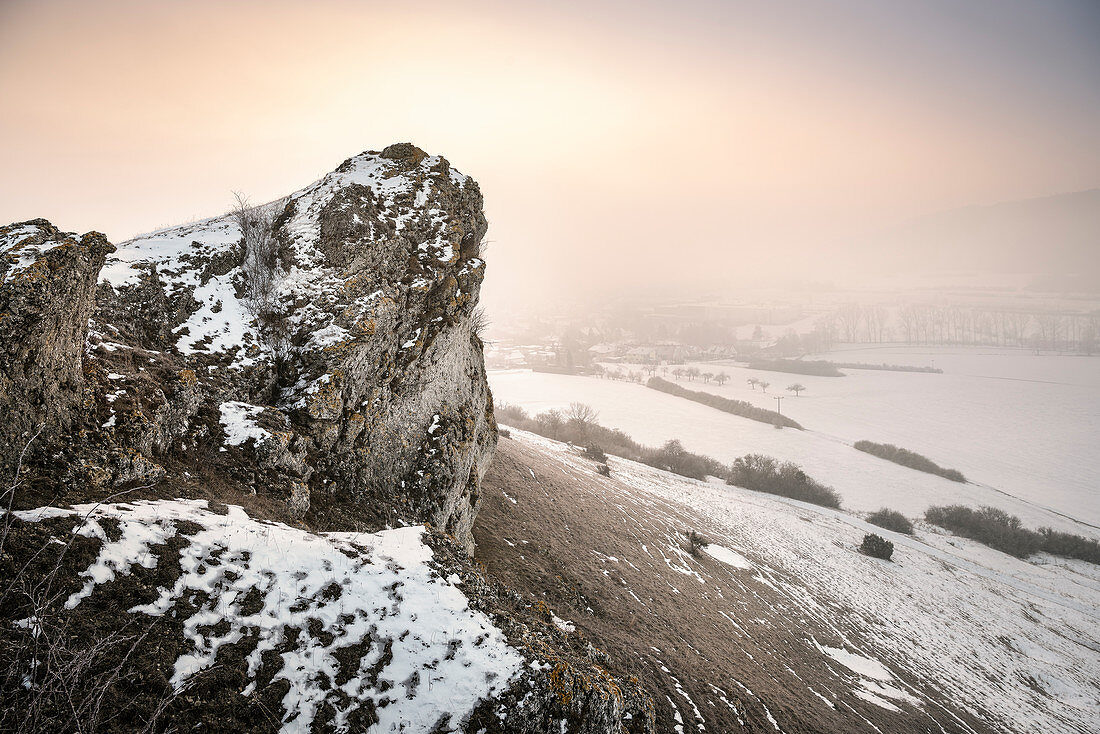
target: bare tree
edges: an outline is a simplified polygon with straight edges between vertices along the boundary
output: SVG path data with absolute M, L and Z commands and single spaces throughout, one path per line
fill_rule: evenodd
M 1013 344 L 1022 344 L 1026 336 L 1028 327 L 1032 318 L 1030 314 L 1022 312 L 1009 312 L 1007 320 L 1008 326 Z
M 918 321 L 918 310 L 916 306 L 912 304 L 905 304 L 898 309 L 898 317 L 905 336 L 905 342 L 910 344 L 914 343 L 917 335 Z
M 767 389 L 770 385 L 770 383 L 766 381 L 757 381 L 757 383 L 762 389 L 765 394 Z
M 866 305 L 863 310 L 863 314 L 866 338 L 868 342 L 881 342 L 883 339 L 883 334 L 885 330 L 886 317 L 887 313 L 885 308 L 880 305 Z
M 729 379 L 729 375 L 723 371 L 718 373 L 714 376 L 715 382 L 720 386 L 724 385 Z
M 842 306 L 838 312 L 838 316 L 844 336 L 845 342 L 856 342 L 859 328 L 863 315 L 863 311 L 858 303 L 849 303 Z
M 1044 313 L 1036 316 L 1036 321 L 1037 331 L 1041 344 L 1045 345 L 1048 350 L 1058 350 L 1064 331 L 1063 315 L 1056 313 Z
M 1100 316 L 1090 315 L 1086 319 L 1080 340 L 1080 348 L 1085 354 L 1090 356 L 1096 351 L 1098 338 L 1100 335 Z
M 788 386 L 786 389 L 791 392 L 794 392 L 796 397 L 798 397 L 800 392 L 806 390 L 806 387 L 799 383 L 795 383 Z
M 586 404 L 578 402 L 572 402 L 569 407 L 565 415 L 567 421 L 585 425 L 596 424 L 599 416 L 598 411 Z
M 746 381 L 754 391 L 757 384 L 759 384 L 759 380 L 756 378 L 748 378 Z

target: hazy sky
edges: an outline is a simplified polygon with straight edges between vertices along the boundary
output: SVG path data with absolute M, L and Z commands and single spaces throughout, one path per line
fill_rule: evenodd
M 224 211 L 234 189 L 264 201 L 302 187 L 356 152 L 406 140 L 444 156 L 483 185 L 490 222 L 489 306 L 502 309 L 518 300 L 633 282 L 647 288 L 659 278 L 710 280 L 825 272 L 834 252 L 872 231 L 927 211 L 1097 187 L 1100 182 L 1100 8 L 1096 0 L 920 0 L 801 0 L 797 2 L 438 2 L 78 2 L 0 0 L 0 221 L 47 217 L 65 229 L 105 231 L 112 239 Z

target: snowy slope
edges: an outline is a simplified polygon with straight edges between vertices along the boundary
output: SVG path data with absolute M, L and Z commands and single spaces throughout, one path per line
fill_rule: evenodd
M 1053 435 L 1044 435 L 1046 424 L 1036 423 L 1038 416 L 1058 413 L 1034 413 L 1030 422 L 990 416 L 988 421 L 1000 421 L 1000 432 L 963 434 L 960 425 L 931 420 L 952 391 L 948 386 L 922 400 L 920 392 L 951 377 L 947 375 L 860 371 L 839 379 L 754 371 L 707 363 L 707 371 L 723 370 L 734 376 L 726 386 L 676 380 L 688 388 L 746 401 L 774 410 L 776 392 L 785 395 L 781 411 L 799 421 L 809 430 L 781 430 L 636 384 L 596 378 L 517 371 L 490 372 L 490 382 L 498 402 L 518 405 L 533 413 L 562 408 L 577 400 L 599 410 L 601 425 L 621 429 L 641 443 L 655 446 L 675 437 L 688 449 L 727 463 L 747 453 L 762 453 L 801 465 L 810 476 L 838 490 L 847 509 L 870 512 L 886 505 L 912 517 L 921 516 L 928 506 L 944 504 L 992 504 L 1020 517 L 1030 527 L 1048 526 L 1096 537 L 1100 518 L 1100 496 L 1089 478 L 1098 454 L 1082 447 L 1095 433 L 1093 417 L 1071 413 Z M 973 483 L 962 484 L 894 464 L 851 448 L 852 442 L 862 439 L 894 443 L 925 454 L 943 465 L 962 470 Z M 1070 456 L 1053 456 L 1036 465 L 1023 450 L 1006 457 L 1004 447 L 1027 441 L 1030 435 L 1044 445 L 1064 439 Z M 972 405 L 963 390 L 962 415 L 978 416 L 1000 404 L 991 397 Z M 767 396 L 745 384 L 745 375 L 765 378 L 773 384 Z M 798 381 L 810 388 L 797 399 L 781 388 Z M 1020 434 L 998 447 L 998 437 L 1012 429 Z M 1036 476 L 1054 464 L 1051 477 Z M 877 401 L 889 407 L 869 408 Z
M 498 453 L 501 474 L 489 478 L 504 485 L 509 496 L 490 495 L 481 521 L 513 529 L 495 546 L 491 528 L 479 538 L 492 570 L 530 575 L 542 553 L 550 556 L 548 579 L 531 578 L 532 588 L 553 588 L 556 563 L 587 557 L 595 570 L 573 576 L 588 607 L 576 606 L 569 621 L 599 644 L 633 658 L 670 692 L 658 716 L 675 730 L 730 731 L 738 721 L 755 731 L 806 731 L 1095 732 L 1100 712 L 1100 567 L 1042 556 L 1028 563 L 920 524 L 913 537 L 891 533 L 845 513 L 718 484 L 698 482 L 612 457 L 610 478 L 598 477 L 579 450 L 516 430 Z M 896 546 L 893 563 L 865 557 L 855 549 L 868 531 L 886 535 Z M 691 526 L 713 541 L 707 553 L 694 558 L 687 552 L 682 533 Z M 636 616 L 650 625 L 618 634 Z M 543 516 L 550 525 L 542 529 L 532 518 Z

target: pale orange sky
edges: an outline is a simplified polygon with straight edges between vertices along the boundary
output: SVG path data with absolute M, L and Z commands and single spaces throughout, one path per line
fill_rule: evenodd
M 1100 184 L 1100 14 L 1090 2 L 818 0 L 782 3 L 714 2 L 471 3 L 277 2 L 7 2 L 0 4 L 0 220 L 45 217 L 70 230 L 100 229 L 117 241 L 146 230 L 224 211 L 234 189 L 264 201 L 302 187 L 356 152 L 408 139 L 481 181 L 492 229 L 487 297 L 502 308 L 521 299 L 669 277 L 687 281 L 789 271 L 820 275 L 835 249 L 876 229 L 931 210 L 1092 188 Z

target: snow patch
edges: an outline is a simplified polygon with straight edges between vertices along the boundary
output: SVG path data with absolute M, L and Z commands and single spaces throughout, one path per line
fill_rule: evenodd
M 181 600 L 200 600 L 198 609 L 183 621 L 187 650 L 174 663 L 171 683 L 179 691 L 192 676 L 213 666 L 221 645 L 256 640 L 247 658 L 250 683 L 241 693 L 250 694 L 264 654 L 296 641 L 281 653 L 282 665 L 273 678 L 290 683 L 283 701 L 283 733 L 309 732 L 323 701 L 336 709 L 333 726 L 338 731 L 348 729 L 351 710 L 368 700 L 379 718 L 377 731 L 432 730 L 447 714 L 456 726 L 482 699 L 504 690 L 525 663 L 487 616 L 471 609 L 462 591 L 428 565 L 434 554 L 425 543 L 421 526 L 369 534 L 349 533 L 314 534 L 281 524 L 252 520 L 241 507 L 229 506 L 225 515 L 208 511 L 205 501 L 173 500 L 39 509 L 14 513 L 27 522 L 67 516 L 78 521 L 74 533 L 103 541 L 96 559 L 84 573 L 86 584 L 66 601 L 69 608 L 77 606 L 100 584 L 128 574 L 133 565 L 154 568 L 159 560 L 154 549 L 176 535 L 181 521 L 199 525 L 179 554 L 181 574 L 171 589 L 162 588 L 157 599 L 130 611 L 155 616 L 179 613 Z M 362 644 L 364 655 L 348 678 L 336 655 L 341 648 Z M 103 518 L 112 518 L 122 531 L 117 540 L 110 540 L 99 523 Z
M 263 412 L 263 407 L 236 401 L 231 401 L 220 404 L 220 422 L 226 432 L 226 443 L 233 446 L 240 445 L 253 438 L 257 444 L 270 437 L 271 433 L 257 425 L 255 419 Z
M 741 569 L 750 570 L 754 569 L 754 565 L 743 556 L 723 546 L 713 543 L 703 548 L 703 551 L 715 559 L 732 567 Z

